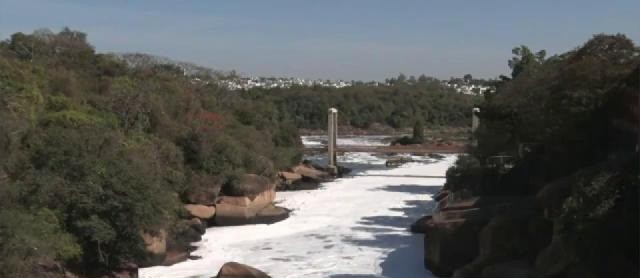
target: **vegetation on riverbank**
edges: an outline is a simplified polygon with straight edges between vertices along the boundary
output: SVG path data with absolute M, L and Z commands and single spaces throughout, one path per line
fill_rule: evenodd
M 327 107 L 336 106 L 341 110 L 341 124 L 367 128 L 371 122 L 400 128 L 410 126 L 416 117 L 433 126 L 458 126 L 467 124 L 474 98 L 451 92 L 434 79 L 422 78 L 414 82 L 394 82 L 393 86 L 371 87 L 363 86 L 335 89 L 321 87 L 239 91 L 229 91 L 208 80 L 186 75 L 181 68 L 170 64 L 129 65 L 120 58 L 95 52 L 85 34 L 65 28 L 57 34 L 43 29 L 30 34 L 17 33 L 0 43 L 0 257 L 0 277 L 25 277 L 56 273 L 63 276 L 65 268 L 90 277 L 116 269 L 157 262 L 147 252 L 143 238 L 152 240 L 167 231 L 166 248 L 185 248 L 196 236 L 189 229 L 182 203 L 196 203 L 204 197 L 209 201 L 232 190 L 247 172 L 275 181 L 278 170 L 297 164 L 302 156 L 298 128 L 324 128 Z
M 130 263 L 141 263 L 147 260 L 141 233 L 167 228 L 176 243 L 180 230 L 171 228 L 184 212 L 181 203 L 190 193 L 201 189 L 231 186 L 243 173 L 254 173 L 271 179 L 275 178 L 276 170 L 298 163 L 301 156 L 299 139 L 294 125 L 273 111 L 261 109 L 258 103 L 220 90 L 216 86 L 194 83 L 178 68 L 168 65 L 145 68 L 129 68 L 121 61 L 95 52 L 83 33 L 65 29 L 58 33 L 39 31 L 29 35 L 17 33 L 0 43 L 0 167 L 0 264 L 0 277 L 31 277 L 44 266 L 50 267 L 53 260 L 91 276 Z
M 514 57 L 509 64 L 513 70 L 512 76 L 503 78 L 495 93 L 487 94 L 480 108 L 480 125 L 475 135 L 478 143 L 448 171 L 445 189 L 450 197 L 441 205 L 455 211 L 467 225 L 458 227 L 443 220 L 430 220 L 427 239 L 447 241 L 446 224 L 451 234 L 458 232 L 458 244 L 449 248 L 466 256 L 458 261 L 434 255 L 441 254 L 427 246 L 427 265 L 436 271 L 451 274 L 455 269 L 456 277 L 494 277 L 495 271 L 502 273 L 534 273 L 543 277 L 591 277 L 638 277 L 638 245 L 638 143 L 640 84 L 640 49 L 623 35 L 597 35 L 580 47 L 563 54 L 545 58 L 543 52 L 534 53 L 524 46 L 514 50 Z M 456 208 L 455 201 L 472 197 L 469 203 Z M 470 207 L 477 210 L 473 216 L 464 210 Z M 441 212 L 443 218 L 455 212 Z M 466 246 L 478 240 L 478 245 Z M 524 224 L 528 231 L 520 231 Z M 494 204 L 495 210 L 488 209 Z
M 295 87 L 288 89 L 253 89 L 238 93 L 248 98 L 264 103 L 273 103 L 276 110 L 285 115 L 286 119 L 291 119 L 298 128 L 307 129 L 324 129 L 326 124 L 326 107 L 334 107 L 339 110 L 339 126 L 365 129 L 387 126 L 396 129 L 411 128 L 417 119 L 427 127 L 456 127 L 467 126 L 471 120 L 471 110 L 473 106 L 481 101 L 481 97 L 456 93 L 453 89 L 443 86 L 440 80 L 424 77 L 413 82 L 403 81 L 396 81 L 390 86 L 380 86 L 356 85 L 343 88 L 313 87 Z

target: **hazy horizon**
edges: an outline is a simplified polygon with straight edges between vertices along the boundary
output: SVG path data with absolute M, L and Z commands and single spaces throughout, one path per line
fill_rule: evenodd
M 596 33 L 623 33 L 637 43 L 640 39 L 640 29 L 635 14 L 640 8 L 640 1 L 616 1 L 615 5 L 597 1 L 582 1 L 519 3 L 496 1 L 472 3 L 455 3 L 431 1 L 284 1 L 264 2 L 238 1 L 219 3 L 204 1 L 140 1 L 133 3 L 122 1 L 97 2 L 61 1 L 31 1 L 1 0 L 0 5 L 0 38 L 5 39 L 15 32 L 31 33 L 34 29 L 45 28 L 57 31 L 66 26 L 87 33 L 89 41 L 97 51 L 122 53 L 137 52 L 152 54 L 221 70 L 233 70 L 250 75 L 353 80 L 382 80 L 402 72 L 408 76 L 424 74 L 444 79 L 469 73 L 478 78 L 493 78 L 509 72 L 507 64 L 513 47 L 523 44 L 535 50 L 545 49 L 549 55 L 565 52 L 579 46 Z

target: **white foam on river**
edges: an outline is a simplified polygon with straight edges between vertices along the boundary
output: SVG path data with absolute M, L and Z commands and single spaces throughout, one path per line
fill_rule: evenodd
M 345 145 L 352 146 L 356 145 L 367 146 L 385 146 L 389 145 L 392 140 L 401 136 L 375 135 L 369 135 L 365 136 L 339 136 L 337 139 L 337 145 Z M 302 141 L 305 146 L 309 146 L 314 147 L 320 146 L 327 145 L 328 137 L 325 135 L 313 135 L 309 136 L 301 136 Z
M 271 225 L 250 225 L 230 227 L 209 227 L 201 242 L 195 243 L 198 248 L 192 255 L 202 257 L 166 267 L 160 266 L 140 269 L 141 278 L 213 277 L 225 262 L 235 261 L 250 265 L 266 272 L 275 278 L 302 277 L 385 277 L 409 278 L 414 277 L 433 277 L 423 266 L 423 236 L 410 234 L 407 229 L 416 219 L 428 213 L 434 206 L 432 197 L 444 182 L 444 178 L 428 178 L 400 177 L 405 175 L 444 176 L 446 169 L 455 161 L 455 156 L 449 154 L 444 160 L 436 161 L 423 158 L 418 162 L 406 164 L 398 168 L 389 169 L 384 166 L 385 159 L 365 153 L 348 153 L 339 158 L 341 163 L 354 169 L 353 175 L 326 183 L 318 190 L 278 192 L 276 199 L 279 205 L 294 210 L 288 219 Z

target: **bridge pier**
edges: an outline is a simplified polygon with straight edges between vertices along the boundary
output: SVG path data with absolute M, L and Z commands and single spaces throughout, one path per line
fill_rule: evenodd
M 477 129 L 478 129 L 480 121 L 479 117 L 480 109 L 476 107 L 472 109 L 472 129 L 471 127 L 472 133 L 472 144 L 473 146 L 477 146 L 478 144 L 476 133 Z
M 338 170 L 337 161 L 337 127 L 338 129 L 337 120 L 337 116 L 338 110 L 335 108 L 330 108 L 328 111 L 328 153 L 329 157 L 328 168 L 334 173 L 332 174 L 337 174 Z

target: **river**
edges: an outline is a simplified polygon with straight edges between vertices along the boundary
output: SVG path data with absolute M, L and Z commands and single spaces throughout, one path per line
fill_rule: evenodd
M 271 225 L 252 225 L 229 227 L 214 227 L 208 228 L 201 241 L 195 244 L 198 248 L 192 255 L 201 257 L 166 267 L 160 266 L 140 269 L 140 277 L 148 278 L 214 277 L 224 262 L 235 261 L 250 265 L 266 272 L 275 278 L 302 277 L 395 277 L 399 278 L 432 277 L 423 267 L 423 236 L 410 234 L 407 229 L 412 222 L 431 211 L 434 206 L 432 197 L 444 182 L 444 178 L 426 178 L 406 177 L 407 175 L 442 176 L 455 159 L 455 155 L 449 155 L 440 161 L 421 157 L 413 157 L 415 161 L 398 168 L 389 169 L 384 166 L 385 158 L 365 153 L 347 153 L 338 159 L 341 164 L 354 169 L 350 175 L 324 184 L 320 189 L 277 193 L 276 201 L 278 205 L 294 210 L 288 219 Z M 385 139 L 375 138 L 355 139 L 354 143 L 368 145 Z M 305 144 L 312 145 L 318 139 L 304 138 Z

